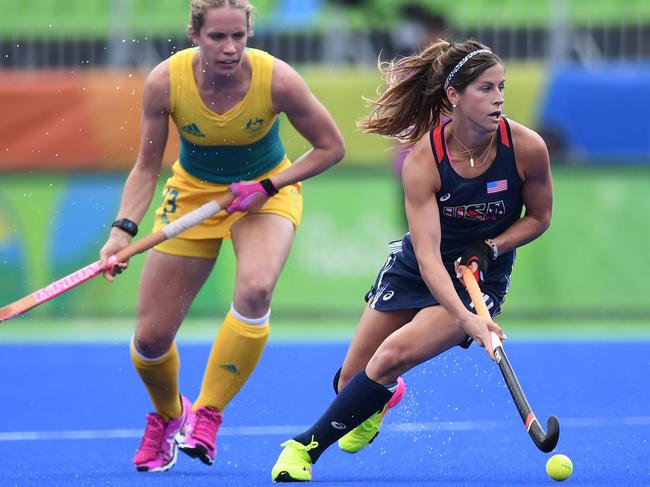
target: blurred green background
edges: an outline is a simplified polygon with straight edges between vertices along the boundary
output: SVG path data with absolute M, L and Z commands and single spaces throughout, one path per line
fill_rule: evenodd
M 380 52 L 383 59 L 405 52 L 404 32 L 421 33 L 402 9 L 407 2 L 382 0 L 345 6 L 344 2 L 264 0 L 257 3 L 258 23 L 252 43 L 292 62 L 332 114 L 344 134 L 348 149 L 344 162 L 304 185 L 305 213 L 290 259 L 279 283 L 273 301 L 275 336 L 287 339 L 305 336 L 349 337 L 363 308 L 363 297 L 387 255 L 387 243 L 404 233 L 400 187 L 392 168 L 395 155 L 386 139 L 362 134 L 354 124 L 367 111 L 362 96 L 373 96 L 381 82 L 375 63 Z M 648 336 L 650 275 L 643 260 L 650 212 L 650 154 L 643 152 L 644 139 L 639 153 L 593 158 L 559 147 L 552 152 L 555 193 L 553 225 L 538 241 L 520 249 L 502 322 L 522 336 Z M 577 1 L 560 2 L 549 0 L 532 2 L 477 0 L 450 2 L 433 0 L 417 2 L 433 15 L 443 15 L 449 37 L 461 39 L 472 36 L 490 44 L 505 59 L 507 72 L 506 114 L 535 129 L 542 128 L 543 113 L 562 109 L 571 114 L 572 106 L 554 106 L 548 94 L 555 70 L 567 63 L 583 67 L 593 64 L 648 66 L 650 45 L 645 41 L 650 25 L 650 2 Z M 85 69 L 144 73 L 173 50 L 183 47 L 188 2 L 160 1 L 153 12 L 150 2 L 42 0 L 28 4 L 0 0 L 0 41 L 4 54 L 0 71 L 41 76 L 44 84 L 52 71 L 73 73 Z M 18 172 L 0 172 L 0 304 L 5 305 L 95 260 L 116 212 L 126 172 L 86 170 L 71 172 L 44 171 L 37 166 Z M 1 327 L 0 340 L 124 338 L 132 326 L 142 255 L 132 260 L 129 270 L 112 285 L 98 278 Z M 230 303 L 235 262 L 230 247 L 226 245 L 214 274 L 196 300 L 183 334 L 208 339 Z M 284 119 L 281 133 L 290 157 L 295 158 L 309 147 Z M 335 23 L 349 39 L 360 43 L 341 47 L 332 40 L 330 30 Z M 592 122 L 608 137 L 607 115 L 616 116 L 617 107 L 602 105 L 603 118 Z M 598 56 L 584 47 L 586 37 L 597 47 Z M 10 122 L 5 122 L 1 137 L 11 137 Z M 118 52 L 126 43 L 128 56 L 102 55 Z M 154 204 L 141 228 L 150 228 Z M 568 40 L 558 48 L 556 37 L 562 33 Z M 418 47 L 411 34 L 407 53 Z M 583 124 L 576 109 L 574 126 Z M 607 92 L 602 99 L 611 100 L 616 94 Z
M 611 25 L 621 22 L 636 23 L 650 20 L 650 4 L 644 0 L 626 0 L 622 2 L 606 0 L 468 0 L 453 2 L 446 0 L 376 0 L 368 1 L 268 0 L 250 2 L 256 7 L 257 23 L 263 29 L 274 29 L 273 22 L 280 17 L 302 17 L 311 23 L 305 27 L 322 29 L 334 22 L 348 22 L 356 29 L 392 27 L 400 23 L 401 9 L 406 5 L 417 4 L 432 11 L 444 13 L 449 23 L 456 26 L 497 27 L 525 26 L 529 27 L 548 26 L 554 22 L 553 12 L 559 10 L 566 14 L 566 21 L 574 25 Z M 2 0 L 0 4 L 3 14 L 0 18 L 0 30 L 3 36 L 23 36 L 26 30 L 35 36 L 46 39 L 58 34 L 87 37 L 110 36 L 114 29 L 116 20 L 137 36 L 169 35 L 181 31 L 188 16 L 188 2 L 175 0 L 159 0 L 153 4 L 148 0 L 130 0 L 120 5 L 120 0 L 96 0 L 89 2 L 70 0 L 35 0 L 30 3 Z

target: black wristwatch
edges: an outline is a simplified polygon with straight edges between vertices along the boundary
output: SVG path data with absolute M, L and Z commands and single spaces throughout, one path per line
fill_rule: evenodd
M 138 230 L 138 225 L 134 222 L 126 218 L 122 218 L 117 220 L 112 223 L 111 227 L 116 227 L 122 230 L 127 233 L 133 237 L 137 236 Z
M 269 197 L 276 195 L 279 191 L 275 186 L 271 180 L 267 178 L 260 181 L 260 183 L 263 188 L 266 192 Z

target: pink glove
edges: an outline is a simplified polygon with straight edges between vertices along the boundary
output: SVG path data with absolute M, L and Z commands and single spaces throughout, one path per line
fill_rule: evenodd
M 249 206 L 261 196 L 264 198 L 268 198 L 269 196 L 263 186 L 257 181 L 245 184 L 241 183 L 234 183 L 229 186 L 230 191 L 237 197 L 226 209 L 227 213 L 231 214 L 235 212 L 244 212 L 248 210 Z

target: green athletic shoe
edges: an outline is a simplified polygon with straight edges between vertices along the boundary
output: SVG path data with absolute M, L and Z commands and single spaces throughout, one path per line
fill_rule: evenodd
M 272 470 L 272 479 L 276 482 L 301 482 L 311 481 L 312 472 L 311 458 L 308 451 L 318 446 L 318 442 L 314 441 L 312 436 L 312 442 L 308 445 L 304 445 L 292 439 L 280 444 L 284 448 Z
M 387 411 L 398 404 L 402 399 L 406 391 L 406 384 L 400 376 L 397 380 L 398 384 L 396 389 L 391 398 L 384 408 L 370 417 L 361 424 L 339 439 L 338 444 L 340 449 L 348 453 L 356 453 L 372 442 L 378 434 L 380 426 Z

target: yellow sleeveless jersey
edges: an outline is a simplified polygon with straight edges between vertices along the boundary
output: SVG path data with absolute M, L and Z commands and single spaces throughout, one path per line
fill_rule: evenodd
M 285 159 L 286 152 L 279 137 L 279 120 L 272 104 L 271 86 L 274 57 L 264 51 L 249 48 L 245 51 L 252 69 L 252 77 L 249 89 L 243 99 L 224 114 L 215 113 L 207 107 L 201 98 L 195 79 L 192 64 L 194 56 L 198 56 L 198 48 L 189 48 L 170 56 L 170 96 L 171 116 L 179 130 L 180 140 L 179 164 L 191 175 L 201 180 L 215 183 L 228 184 L 236 181 L 253 179 L 271 170 Z

